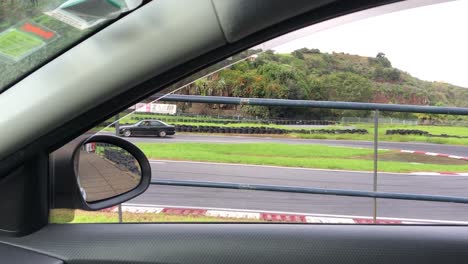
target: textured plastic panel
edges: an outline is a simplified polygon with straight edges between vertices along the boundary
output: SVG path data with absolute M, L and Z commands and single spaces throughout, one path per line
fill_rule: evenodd
M 20 264 L 61 264 L 64 262 L 60 260 L 34 252 L 24 249 L 0 243 L 0 263 L 4 263 L 13 264 L 17 263 Z
M 381 263 L 398 264 L 464 263 L 468 258 L 468 227 L 397 226 L 332 226 L 269 224 L 83 224 L 81 225 L 51 225 L 36 233 L 22 238 L 8 238 L 9 242 L 57 257 L 69 263 L 205 263 L 315 263 L 354 264 Z
M 334 2 L 336 0 L 296 0 L 292 1 L 276 0 L 238 0 L 234 1 L 228 0 L 213 0 L 214 5 L 221 25 L 225 34 L 226 38 L 230 43 L 241 39 L 251 34 L 276 24 L 284 20 L 309 11 L 328 3 Z
M 160 0 L 151 2 L 99 32 L 41 68 L 0 95 L 0 126 L 3 130 L 0 134 L 0 161 L 12 152 L 25 146 L 68 121 L 112 97 L 122 93 L 140 83 L 223 45 L 226 41 L 220 27 L 210 0 L 185 1 L 181 0 Z

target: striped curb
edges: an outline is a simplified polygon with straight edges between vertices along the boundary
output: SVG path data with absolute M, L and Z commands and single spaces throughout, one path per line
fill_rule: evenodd
M 160 211 L 163 213 L 170 215 L 192 216 L 205 216 L 207 212 L 207 210 L 203 209 L 182 208 L 164 208 Z
M 427 152 L 423 151 L 405 150 L 400 150 L 401 153 L 407 153 L 424 155 L 433 156 L 450 158 L 455 159 L 468 161 L 468 157 L 459 156 L 446 154 L 441 153 Z
M 411 175 L 429 176 L 463 176 L 468 177 L 468 173 L 464 173 L 446 172 L 412 172 Z
M 141 213 L 164 213 L 169 215 L 190 216 L 200 216 L 217 217 L 227 219 L 262 220 L 268 222 L 297 223 L 328 224 L 374 224 L 372 217 L 361 216 L 341 215 L 315 214 L 294 213 L 286 212 L 274 212 L 270 211 L 262 212 L 251 210 L 238 211 L 234 209 L 218 208 L 204 208 L 192 207 L 188 208 L 172 206 L 173 207 L 164 207 L 155 205 L 139 204 L 133 204 L 126 205 L 122 205 L 122 212 Z M 403 224 L 424 225 L 468 225 L 468 221 L 444 220 L 420 219 L 396 218 L 378 218 L 375 224 L 399 225 Z M 112 212 L 118 212 L 118 206 L 114 206 L 99 211 Z
M 405 150 L 400 150 L 401 153 L 406 153 L 424 155 L 431 156 L 448 158 L 460 160 L 468 161 L 468 157 L 459 156 L 440 153 L 428 152 L 423 151 Z M 409 174 L 415 175 L 432 176 L 468 176 L 468 173 L 445 172 L 413 172 Z
M 222 210 L 197 208 L 161 207 L 122 205 L 122 212 L 143 213 L 164 213 L 169 215 L 190 216 L 202 216 L 237 219 L 244 219 L 261 220 L 269 222 L 298 223 L 350 224 L 374 224 L 373 219 L 361 217 L 360 218 L 344 217 L 326 217 L 321 215 L 305 214 L 291 214 L 279 212 L 264 212 L 244 211 Z M 402 224 L 417 223 L 394 219 L 377 219 L 376 224 Z M 112 207 L 104 210 L 117 213 L 119 207 Z
M 122 212 L 147 213 L 165 213 L 171 215 L 202 216 L 236 219 L 242 219 L 263 220 L 268 222 L 301 223 L 342 224 L 373 224 L 373 218 L 367 216 L 345 215 L 314 214 L 274 211 L 240 210 L 229 208 L 211 208 L 189 207 L 183 207 L 167 205 L 135 204 L 122 204 Z M 461 225 L 468 225 L 468 221 L 444 220 L 422 219 L 401 218 L 379 217 L 376 222 L 378 224 L 411 224 L 424 225 L 428 224 Z M 118 206 L 109 208 L 107 211 L 118 212 Z

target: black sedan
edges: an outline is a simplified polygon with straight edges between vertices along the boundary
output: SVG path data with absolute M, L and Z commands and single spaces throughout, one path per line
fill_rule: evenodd
M 135 136 L 154 136 L 165 137 L 168 135 L 175 135 L 175 127 L 158 120 L 142 120 L 137 123 L 132 125 L 120 126 L 119 129 L 119 134 L 126 137 Z

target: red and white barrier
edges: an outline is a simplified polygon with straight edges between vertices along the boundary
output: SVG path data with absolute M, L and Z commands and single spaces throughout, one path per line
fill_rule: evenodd
M 360 216 L 338 215 L 312 214 L 287 212 L 269 211 L 241 210 L 222 208 L 177 207 L 175 206 L 164 206 L 137 204 L 125 204 L 121 207 L 123 212 L 142 213 L 153 213 L 157 214 L 162 213 L 169 215 L 188 216 L 199 216 L 216 217 L 226 219 L 227 221 L 236 219 L 251 220 L 262 220 L 268 222 L 299 223 L 332 224 L 374 224 L 372 217 Z M 423 219 L 391 218 L 382 218 L 378 217 L 375 224 L 388 224 L 392 225 L 411 224 L 443 224 L 468 225 L 468 222 L 460 221 L 451 221 Z M 117 212 L 119 207 L 114 207 L 105 211 Z
M 468 161 L 468 157 L 466 157 L 454 155 L 440 153 L 428 152 L 423 151 L 405 150 L 400 150 L 401 153 L 403 153 L 418 154 L 431 156 L 444 157 L 454 159 L 463 160 Z

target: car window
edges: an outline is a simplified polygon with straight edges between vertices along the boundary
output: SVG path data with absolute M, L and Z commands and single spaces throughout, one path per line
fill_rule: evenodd
M 465 197 L 468 184 L 468 116 L 401 111 L 359 110 L 348 108 L 355 103 L 376 103 L 401 109 L 405 106 L 452 107 L 468 107 L 468 80 L 464 71 L 466 39 L 463 35 L 468 1 L 456 1 L 386 14 L 357 21 L 317 32 L 317 25 L 280 37 L 287 42 L 274 40 L 242 52 L 218 64 L 218 68 L 206 69 L 118 114 L 118 122 L 111 118 L 95 128 L 104 134 L 118 134 L 139 147 L 150 160 L 153 175 L 152 184 L 144 194 L 121 205 L 98 212 L 76 211 L 73 222 L 118 222 L 120 213 L 124 222 L 279 222 L 361 224 L 467 224 L 468 206 L 464 204 L 423 201 L 415 201 L 413 195 Z M 174 126 L 175 134 L 144 136 L 122 133 L 118 128 L 147 119 L 156 119 Z M 404 200 L 327 195 L 326 190 L 367 193 L 377 192 L 403 194 L 414 199 Z M 170 186 L 161 184 L 168 181 L 204 183 L 205 187 Z M 57 209 L 51 212 L 51 222 L 65 222 L 67 211 Z M 206 183 L 222 185 L 230 184 L 231 188 L 208 188 Z M 299 192 L 305 188 L 315 190 L 314 194 Z
M 17 80 L 45 62 L 51 59 L 67 48 L 107 25 L 124 13 L 134 9 L 141 4 L 142 0 L 106 0 L 100 1 L 52 0 L 26 0 L 22 1 L 0 1 L 0 93 Z
M 150 122 L 151 126 L 163 126 L 163 124 L 161 122 L 157 121 L 152 121 Z

